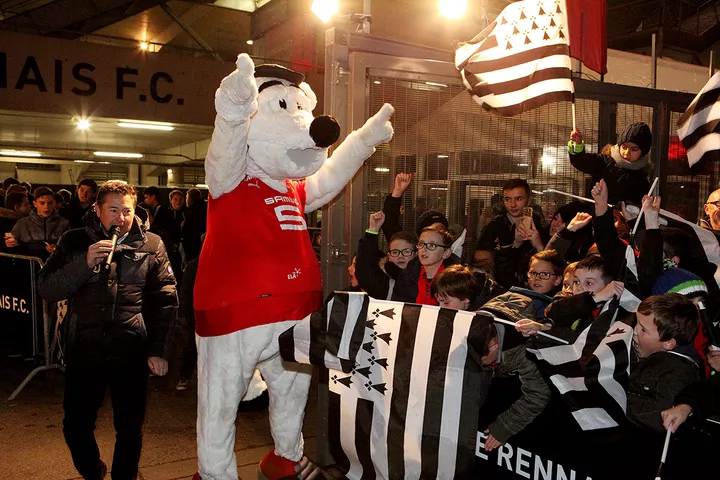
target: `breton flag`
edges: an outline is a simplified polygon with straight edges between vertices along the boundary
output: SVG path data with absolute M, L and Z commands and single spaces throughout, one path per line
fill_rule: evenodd
M 528 348 L 528 352 L 532 353 L 538 358 L 540 367 L 549 377 L 550 382 L 558 390 L 566 404 L 570 407 L 572 415 L 584 431 L 616 427 L 625 420 L 627 405 L 627 390 L 629 377 L 630 357 L 630 349 L 633 330 L 629 325 L 616 320 L 618 309 L 618 301 L 614 300 L 607 303 L 596 319 L 584 330 L 571 345 L 558 346 L 556 342 L 550 342 L 540 337 L 530 339 L 535 348 Z
M 678 121 L 678 135 L 687 152 L 688 160 L 690 167 L 701 160 L 720 160 L 720 72 L 717 72 L 701 90 Z
M 460 46 L 455 52 L 455 64 L 461 75 L 465 86 L 477 102 L 487 110 L 505 116 L 513 116 L 551 102 L 571 101 L 574 89 L 572 80 L 567 9 L 565 0 L 526 0 L 510 4 L 500 14 L 496 20 L 469 42 Z
M 373 299 L 362 293 L 334 292 L 322 308 L 279 336 L 280 350 L 283 360 L 326 365 L 329 369 L 329 442 L 333 458 L 351 480 L 370 478 L 386 479 L 419 478 L 447 479 L 468 478 L 474 467 L 481 393 L 487 390 L 491 376 L 482 371 L 479 354 L 471 345 L 479 342 L 480 322 L 488 322 L 486 317 L 469 312 Z M 335 351 L 344 358 L 335 358 Z

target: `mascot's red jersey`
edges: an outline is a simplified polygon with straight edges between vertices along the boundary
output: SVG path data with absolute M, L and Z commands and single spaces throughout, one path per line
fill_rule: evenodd
M 199 336 L 212 336 L 223 335 L 247 328 L 281 321 L 302 319 L 320 307 L 322 298 L 321 279 L 319 264 L 312 248 L 304 216 L 306 194 L 304 181 L 286 181 L 287 193 L 279 193 L 258 179 L 247 177 L 232 191 L 209 201 L 207 232 L 200 257 L 194 292 L 196 331 Z

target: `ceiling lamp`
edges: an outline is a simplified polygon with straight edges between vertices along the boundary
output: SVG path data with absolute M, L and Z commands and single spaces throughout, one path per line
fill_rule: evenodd
M 96 151 L 92 153 L 96 156 L 103 157 L 126 158 L 142 158 L 143 156 L 142 154 L 136 153 L 109 152 L 100 151 Z
M 0 150 L 0 155 L 6 156 L 23 157 L 40 157 L 41 153 L 36 151 L 14 150 Z
M 174 126 L 167 124 L 153 123 L 137 122 L 133 122 L 121 121 L 117 123 L 117 126 L 125 128 L 148 129 L 153 130 L 170 131 L 174 130 Z
M 310 10 L 324 23 L 328 23 L 332 17 L 338 10 L 338 0 L 314 0 Z
M 441 14 L 449 18 L 457 19 L 461 17 L 465 12 L 467 5 L 467 0 L 439 0 L 439 9 Z

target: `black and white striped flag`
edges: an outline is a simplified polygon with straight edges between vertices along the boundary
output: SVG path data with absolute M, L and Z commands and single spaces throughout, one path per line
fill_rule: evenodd
M 716 284 L 720 287 L 720 246 L 718 243 L 718 237 L 711 231 L 688 221 L 681 217 L 671 212 L 661 209 L 659 215 L 667 221 L 666 227 L 679 229 L 686 233 L 690 239 L 689 250 L 695 264 L 702 270 L 701 263 L 708 262 L 714 266 L 715 272 L 713 276 Z M 703 276 L 705 275 L 701 275 L 706 282 L 710 279 Z
M 688 160 L 690 167 L 701 160 L 720 160 L 720 72 L 717 72 L 701 90 L 678 121 L 678 136 L 687 152 Z
M 571 74 L 571 68 L 567 8 L 565 0 L 526 0 L 510 4 L 500 14 L 495 21 L 469 42 L 460 46 L 455 52 L 455 64 L 461 74 L 464 84 L 475 100 L 487 110 L 506 116 L 513 116 L 551 102 L 571 101 L 574 90 Z
M 284 360 L 315 364 L 320 358 L 328 368 L 330 445 L 333 457 L 349 479 L 435 478 L 440 479 L 467 478 L 474 469 L 479 407 L 490 376 L 483 375 L 479 353 L 471 346 L 481 342 L 479 325 L 488 319 L 470 312 L 373 299 L 359 293 L 335 292 L 323 308 L 280 336 L 280 351 Z M 333 324 L 335 331 L 347 334 L 339 342 L 329 330 Z M 329 345 L 345 358 L 337 360 L 326 349 Z M 338 317 L 344 308 L 346 325 L 341 328 Z
M 532 338 L 533 348 L 528 348 L 528 352 L 533 353 L 540 361 L 540 368 L 548 375 L 550 380 L 571 410 L 573 416 L 583 430 L 595 430 L 618 426 L 625 418 L 627 406 L 627 392 L 630 362 L 629 358 L 633 329 L 629 325 L 616 320 L 618 309 L 618 301 L 614 300 L 607 303 L 596 319 L 584 330 L 571 345 L 559 345 L 539 337 Z

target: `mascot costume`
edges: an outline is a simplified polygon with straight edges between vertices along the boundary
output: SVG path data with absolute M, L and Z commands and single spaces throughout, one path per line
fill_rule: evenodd
M 297 478 L 303 456 L 302 426 L 312 372 L 305 366 L 283 363 L 278 352 L 278 336 L 322 305 L 321 270 L 311 245 L 304 214 L 324 206 L 338 195 L 378 145 L 389 141 L 394 133 L 389 118 L 394 109 L 387 103 L 359 129 L 349 134 L 328 159 L 327 150 L 339 137 L 340 127 L 331 116 L 311 116 L 318 100 L 301 74 L 276 65 L 254 65 L 249 56 L 240 54 L 235 71 L 223 79 L 215 96 L 216 117 L 214 131 L 205 163 L 206 179 L 210 194 L 206 239 L 201 253 L 195 288 L 196 329 L 198 348 L 198 414 L 197 429 L 199 469 L 194 479 L 227 480 L 239 478 L 234 451 L 236 414 L 239 401 L 258 394 L 256 367 L 266 381 L 269 395 L 269 420 L 275 447 L 260 462 L 259 479 Z

